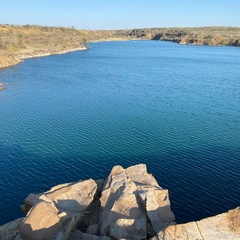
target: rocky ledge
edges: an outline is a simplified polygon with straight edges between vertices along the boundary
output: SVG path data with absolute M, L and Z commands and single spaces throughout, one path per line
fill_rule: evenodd
M 20 63 L 25 59 L 31 58 L 48 56 L 53 55 L 63 54 L 71 52 L 83 50 L 87 50 L 87 47 L 77 44 L 73 44 L 75 45 L 67 46 L 59 46 L 52 49 L 39 48 L 33 49 L 35 48 L 27 49 L 23 49 L 18 52 L 19 53 L 11 54 L 0 54 L 0 69 L 16 65 Z
M 182 224 L 176 224 L 173 212 L 171 211 L 168 190 L 161 188 L 152 175 L 147 173 L 146 165 L 140 164 L 124 169 L 120 166 L 115 166 L 110 173 L 107 179 L 94 181 L 93 179 L 59 185 L 44 193 L 38 194 L 30 194 L 23 202 L 22 209 L 27 215 L 23 218 L 11 222 L 0 227 L 0 239 L 9 240 L 46 240 L 50 239 L 59 240 L 76 240 L 80 239 L 99 240 L 122 239 L 132 239 L 136 240 L 149 239 L 155 240 L 160 239 L 168 240 L 181 239 L 196 239 L 200 240 L 217 239 L 240 239 L 240 207 L 225 213 L 199 221 Z

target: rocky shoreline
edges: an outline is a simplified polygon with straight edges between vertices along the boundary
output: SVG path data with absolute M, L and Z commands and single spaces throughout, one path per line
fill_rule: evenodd
M 54 49 L 30 49 L 21 51 L 13 56 L 2 56 L 0 60 L 0 69 L 16 65 L 20 63 L 26 59 L 31 58 L 48 56 L 52 55 L 63 54 L 70 52 L 78 51 L 83 50 L 87 50 L 87 47 L 80 45 L 81 46 L 71 47 L 66 47 Z
M 24 200 L 24 204 L 21 207 L 26 214 L 25 218 L 18 219 L 0 227 L 0 239 L 9 240 L 15 239 L 20 240 L 76 240 L 80 239 L 99 240 L 122 239 L 132 239 L 137 240 L 148 239 L 155 240 L 160 239 L 169 240 L 180 239 L 199 240 L 228 239 L 235 240 L 240 239 L 240 207 L 216 216 L 204 219 L 200 221 L 183 224 L 176 224 L 174 214 L 171 210 L 168 190 L 161 188 L 153 176 L 147 172 L 146 165 L 140 164 L 124 169 L 120 166 L 115 166 L 105 180 L 92 180 L 92 179 L 59 185 L 46 192 L 38 194 L 31 194 Z
M 168 41 L 177 43 L 182 44 L 198 45 L 221 46 L 225 46 L 240 47 L 240 27 L 200 27 L 198 28 L 163 28 L 137 29 L 129 30 L 128 36 L 131 38 L 147 39 L 152 40 L 164 41 Z

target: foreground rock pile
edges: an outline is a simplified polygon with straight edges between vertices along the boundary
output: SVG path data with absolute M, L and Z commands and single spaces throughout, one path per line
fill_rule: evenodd
M 0 239 L 33 240 L 68 240 L 88 239 L 93 240 L 128 239 L 140 240 L 143 239 L 150 239 L 154 240 L 161 239 L 167 240 L 182 239 L 240 239 L 240 208 L 235 209 L 223 214 L 196 222 L 176 225 L 174 215 L 170 208 L 170 204 L 168 190 L 162 189 L 158 184 L 152 175 L 147 173 L 146 165 L 140 164 L 124 169 L 120 166 L 115 166 L 111 172 L 107 179 L 95 181 L 91 179 L 57 186 L 42 194 L 31 194 L 25 199 L 22 208 L 27 214 L 25 218 L 16 220 L 0 227 Z

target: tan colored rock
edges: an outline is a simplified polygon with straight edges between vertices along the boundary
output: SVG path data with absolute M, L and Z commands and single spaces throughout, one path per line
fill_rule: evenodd
M 145 164 L 137 164 L 139 165 L 132 166 L 126 169 L 126 173 L 128 177 L 129 177 L 131 181 L 135 182 L 137 184 L 142 184 L 150 186 L 154 186 L 160 188 L 160 187 L 155 179 L 152 175 L 147 173 L 147 168 Z
M 71 185 L 75 184 L 72 182 L 70 183 L 66 183 L 57 185 L 53 187 L 48 191 L 46 192 L 50 193 L 53 192 L 57 190 L 59 190 L 66 187 L 70 185 Z
M 147 173 L 147 169 L 145 164 L 137 164 L 139 165 L 132 166 L 127 168 L 126 170 L 126 174 L 127 174 L 131 181 L 133 181 L 137 183 L 143 183 L 143 178 L 144 180 L 145 173 Z
M 0 90 L 4 90 L 3 84 L 1 82 L 0 85 Z
M 78 213 L 84 210 L 90 205 L 93 200 L 95 195 L 97 192 L 97 185 L 94 180 L 90 179 L 91 180 L 82 181 L 63 187 L 54 191 L 45 193 L 45 194 L 48 198 L 54 202 L 59 211 L 63 211 L 75 213 Z
M 71 183 L 63 184 L 56 186 L 52 188 L 47 192 L 43 194 L 31 194 L 25 199 L 24 204 L 24 210 L 28 209 L 32 207 L 23 223 L 22 223 L 20 227 L 21 231 L 21 235 L 24 240 L 41 238 L 49 235 L 51 237 L 56 235 L 57 239 L 67 239 L 70 233 L 76 226 L 80 220 L 82 216 L 82 212 L 93 202 L 94 198 L 97 193 L 97 183 L 91 179 L 84 181 L 80 181 L 76 183 Z M 98 188 L 101 190 L 102 182 L 101 179 L 98 183 Z M 29 237 L 33 234 L 33 238 Z M 47 237 L 46 239 L 51 239 Z
M 44 193 L 36 194 L 29 194 L 27 198 L 24 201 L 24 205 L 21 206 L 21 208 L 26 214 L 32 206 L 45 196 L 52 201 L 55 202 L 56 206 L 62 211 L 78 212 L 82 211 L 92 202 L 93 198 L 97 192 L 97 187 L 101 189 L 102 184 L 102 180 L 98 180 L 96 183 L 92 179 L 84 181 L 80 181 L 76 183 L 67 183 L 58 185 L 52 188 L 48 191 Z
M 134 219 L 137 221 L 143 218 L 145 219 L 145 230 L 147 225 L 146 214 L 146 203 L 147 195 L 149 191 L 153 192 L 159 190 L 163 193 L 160 187 L 153 176 L 147 173 L 147 169 L 145 164 L 141 164 L 124 169 L 119 166 L 114 167 L 106 181 L 103 187 L 102 195 L 100 199 L 102 208 L 101 221 L 100 229 L 101 235 L 106 235 L 108 236 L 111 231 L 111 226 L 119 227 L 117 223 L 119 219 Z M 164 196 L 158 200 L 156 200 L 156 196 L 154 194 L 155 204 L 153 208 L 149 199 L 149 208 L 151 211 L 154 207 L 161 213 L 151 214 L 152 221 L 157 225 L 159 223 L 154 219 L 160 214 L 161 216 L 161 224 L 168 226 L 174 216 L 170 210 L 170 203 L 168 199 L 168 192 L 164 192 Z M 128 231 L 134 231 L 134 229 L 130 229 L 131 224 L 128 224 Z M 165 217 L 161 215 L 165 213 L 169 215 Z M 161 199 L 165 201 L 164 203 L 160 203 Z M 159 231 L 163 228 L 157 228 Z M 161 211 L 157 208 L 161 207 Z M 151 198 L 151 195 L 148 196 Z
M 169 225 L 174 224 L 175 218 L 175 217 L 172 211 L 171 212 L 169 197 L 168 190 L 148 190 L 146 194 L 146 206 L 147 214 L 154 229 L 156 233 L 158 233 L 163 230 Z
M 35 194 L 30 193 L 24 201 L 24 204 L 20 206 L 22 211 L 23 211 L 26 215 L 29 210 L 30 210 L 32 206 L 38 202 L 39 202 L 40 197 L 45 193 L 41 193 Z M 46 193 L 51 193 L 62 188 L 67 186 L 71 184 L 74 184 L 72 183 L 64 183 L 66 184 L 61 184 L 53 187 Z
M 144 164 L 140 164 L 127 168 L 126 170 L 124 169 L 120 166 L 115 166 L 112 170 L 105 182 L 103 188 L 101 200 L 101 206 L 104 207 L 109 199 L 109 196 L 117 191 L 120 191 L 120 188 L 123 187 L 124 183 L 129 182 L 133 182 L 138 185 L 145 185 L 144 188 L 148 186 L 155 186 L 159 188 L 160 188 L 154 177 L 150 174 L 147 173 L 146 165 Z
M 135 219 L 140 217 L 142 214 L 142 212 L 137 201 L 137 199 L 135 193 L 137 191 L 137 187 L 136 186 L 133 182 L 129 182 L 125 187 L 122 192 L 114 203 L 112 208 L 112 212 L 120 214 L 122 217 L 133 218 Z
M 19 226 L 23 219 L 24 218 L 21 218 L 17 219 L 4 225 L 0 226 L 0 239 L 5 240 L 10 240 L 15 239 L 16 235 L 17 236 L 19 232 Z
M 203 239 L 198 229 L 196 222 L 191 222 L 187 224 L 185 224 L 173 225 L 168 227 L 163 231 L 158 234 L 158 239 L 169 240 L 186 240 L 184 239 L 193 240 L 203 240 Z
M 145 187 L 150 186 L 157 188 L 162 189 L 159 185 L 156 180 L 153 176 L 152 174 L 145 173 L 143 181 L 143 185 L 144 183 Z
M 193 240 L 197 239 L 200 240 L 240 240 L 240 208 L 238 208 L 231 210 L 227 213 L 220 214 L 212 217 L 201 220 L 196 222 L 192 222 L 184 224 L 180 224 L 173 226 L 168 227 L 158 235 L 159 239 L 170 240 L 186 240 L 184 239 Z
M 29 194 L 25 200 L 24 199 L 24 204 L 20 206 L 22 211 L 26 214 L 27 214 L 30 209 L 31 209 L 33 205 L 37 203 L 39 201 L 39 197 L 43 194 L 42 193 L 36 194 L 31 194 L 33 193 Z
M 107 217 L 113 205 L 119 197 L 121 194 L 122 190 L 124 187 L 127 180 L 127 176 L 122 168 L 118 167 L 113 168 L 108 178 L 107 178 L 103 187 L 102 195 L 100 199 L 102 210 L 103 208 L 102 215 L 102 219 L 105 221 L 104 219 L 107 219 Z
M 20 229 L 19 227 L 21 237 L 25 240 L 49 240 L 53 238 L 57 232 L 57 231 L 61 229 L 62 225 L 60 222 L 60 218 L 57 213 L 58 213 L 58 209 L 55 207 L 53 203 L 46 202 L 44 201 L 40 201 L 30 210 L 20 225 Z
M 113 192 L 117 190 L 120 186 L 122 186 L 125 181 L 126 181 L 127 177 L 125 173 L 125 170 L 120 166 L 115 166 L 110 173 L 108 177 L 104 182 L 103 188 L 102 190 L 102 194 L 103 196 L 105 192 L 103 191 L 109 190 L 113 191 Z M 102 197 L 101 198 L 101 203 L 104 207 L 105 206 L 107 199 L 106 197 L 106 199 Z M 113 187 L 116 186 L 116 188 Z
M 143 216 L 145 214 L 139 206 L 135 193 L 137 190 L 137 188 L 134 182 L 127 182 L 122 190 L 119 194 L 115 195 L 114 201 L 112 207 L 109 212 L 105 211 L 103 212 L 102 219 L 101 233 L 103 234 L 107 234 L 108 236 L 108 230 L 109 230 L 112 223 L 116 223 L 118 219 L 124 218 L 125 219 L 137 219 Z
M 144 216 L 139 219 L 119 219 L 115 222 L 117 223 L 113 223 L 110 228 L 110 236 L 114 239 L 121 239 L 138 240 L 147 239 L 146 219 Z
M 121 166 L 117 165 L 115 166 L 114 166 L 109 175 L 107 179 L 105 180 L 104 185 L 104 189 L 108 189 L 110 186 L 112 182 L 112 177 L 118 175 L 122 173 L 125 173 L 125 171 Z
M 226 216 L 226 221 L 227 219 L 229 229 L 234 233 L 239 234 L 240 232 L 240 207 L 235 208 L 237 209 L 229 210 Z
M 237 209 L 232 210 L 227 213 L 220 214 L 216 216 L 208 218 L 202 220 L 197 222 L 198 227 L 201 234 L 205 240 L 208 239 L 216 239 L 235 240 L 240 239 L 240 208 L 235 208 Z

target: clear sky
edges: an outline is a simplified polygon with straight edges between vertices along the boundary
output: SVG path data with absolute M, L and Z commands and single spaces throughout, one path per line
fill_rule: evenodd
M 0 0 L 0 23 L 5 24 L 32 24 L 52 26 L 73 26 L 79 29 L 125 29 L 149 27 L 183 27 L 206 26 L 240 26 L 240 0 L 149 0 L 61 0 Z

